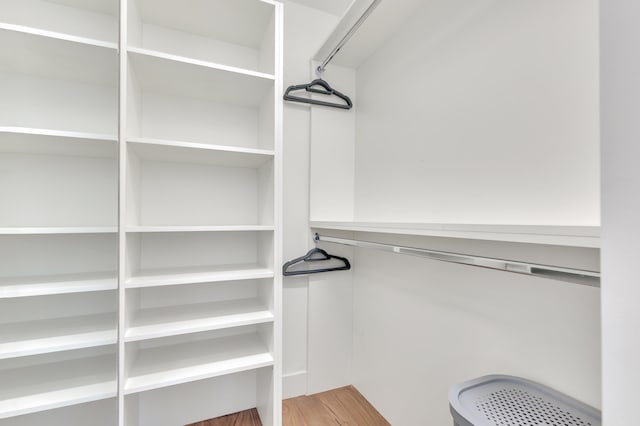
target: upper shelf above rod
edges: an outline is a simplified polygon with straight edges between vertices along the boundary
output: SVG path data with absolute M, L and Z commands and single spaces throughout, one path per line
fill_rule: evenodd
M 496 225 L 442 223 L 364 222 L 310 221 L 311 228 L 340 231 L 363 232 L 415 236 L 478 240 L 515 243 L 536 244 L 555 246 L 592 248 L 600 248 L 600 228 L 596 226 L 556 226 L 534 225 Z

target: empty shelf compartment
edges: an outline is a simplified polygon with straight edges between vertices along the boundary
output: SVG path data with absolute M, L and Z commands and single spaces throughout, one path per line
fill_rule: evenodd
M 254 332 L 246 333 L 201 340 L 181 341 L 173 341 L 172 344 L 139 348 L 136 354 L 125 385 L 125 393 L 128 394 L 240 372 L 273 365 L 274 361 L 273 355 L 260 336 Z

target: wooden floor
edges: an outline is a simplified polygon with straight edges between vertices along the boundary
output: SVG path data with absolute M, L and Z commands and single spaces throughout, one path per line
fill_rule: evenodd
M 348 386 L 308 396 L 297 397 L 283 401 L 283 426 L 391 426 L 366 399 L 353 386 Z M 257 410 L 253 409 L 206 421 L 196 423 L 188 426 L 262 426 L 258 415 Z

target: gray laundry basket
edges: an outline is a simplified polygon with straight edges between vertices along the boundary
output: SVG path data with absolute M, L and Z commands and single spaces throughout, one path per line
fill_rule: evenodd
M 454 426 L 601 426 L 601 412 L 593 408 L 543 385 L 517 377 L 501 375 L 490 375 L 471 380 L 452 387 L 449 393 L 450 410 L 454 420 Z

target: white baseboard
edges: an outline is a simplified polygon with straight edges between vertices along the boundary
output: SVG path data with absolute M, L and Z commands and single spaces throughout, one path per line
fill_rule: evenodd
M 283 399 L 285 399 L 303 395 L 306 395 L 307 391 L 307 371 L 299 371 L 297 372 L 291 373 L 283 375 L 282 382 L 282 389 Z

